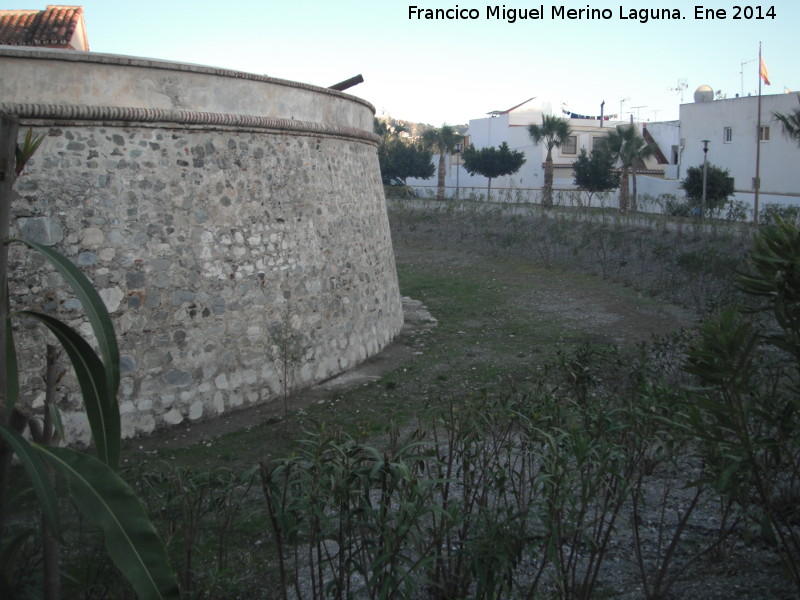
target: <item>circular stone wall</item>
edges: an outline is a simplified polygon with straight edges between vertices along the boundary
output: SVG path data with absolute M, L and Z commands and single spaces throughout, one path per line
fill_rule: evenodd
M 127 437 L 170 425 L 212 417 L 239 407 L 277 400 L 290 390 L 324 380 L 379 352 L 399 332 L 403 319 L 372 122 L 374 109 L 361 99 L 323 88 L 212 68 L 107 55 L 3 47 L 0 52 L 4 86 L 0 89 L 0 110 L 20 116 L 22 137 L 29 127 L 48 136 L 17 182 L 11 233 L 53 246 L 83 268 L 103 297 L 114 321 L 122 355 L 121 407 L 123 435 Z M 40 305 L 87 332 L 79 305 L 59 279 L 16 246 L 11 255 L 11 293 L 14 306 Z M 40 404 L 45 335 L 39 328 L 17 323 L 16 342 L 23 348 L 21 386 L 33 408 Z M 76 387 L 66 380 L 62 407 L 70 439 L 86 439 L 88 432 Z

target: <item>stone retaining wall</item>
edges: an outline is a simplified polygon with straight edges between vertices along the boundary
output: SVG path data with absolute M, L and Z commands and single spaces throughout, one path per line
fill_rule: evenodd
M 0 48 L 4 86 L 0 92 L 0 110 L 20 115 L 23 131 L 46 132 L 47 138 L 18 181 L 12 233 L 54 246 L 85 270 L 107 304 L 118 334 L 122 356 L 121 410 L 124 436 L 148 433 L 157 428 L 214 416 L 250 404 L 279 401 L 287 390 L 317 382 L 349 368 L 379 351 L 399 332 L 403 319 L 374 137 L 371 131 L 373 108 L 364 101 L 342 93 L 301 84 L 195 66 L 100 55 Z M 88 332 L 79 304 L 60 281 L 33 257 L 16 246 L 12 253 L 12 298 L 17 306 L 40 305 Z M 21 385 L 32 405 L 40 404 L 45 333 L 31 324 L 17 324 L 16 339 L 23 347 Z M 79 398 L 67 377 L 62 405 L 70 438 L 86 439 L 87 429 Z

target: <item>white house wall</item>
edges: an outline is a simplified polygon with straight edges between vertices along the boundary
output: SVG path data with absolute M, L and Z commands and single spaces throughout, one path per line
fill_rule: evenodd
M 546 110 L 537 109 L 519 110 L 484 118 L 471 120 L 469 126 L 469 141 L 475 148 L 496 147 L 506 142 L 511 150 L 524 151 L 527 160 L 517 173 L 492 179 L 492 190 L 510 189 L 521 190 L 525 200 L 535 200 L 527 195 L 529 190 L 539 191 L 544 185 L 544 171 L 543 164 L 546 158 L 546 150 L 543 144 L 534 147 L 528 132 L 528 124 L 541 124 L 542 114 L 551 114 L 548 103 Z M 592 149 L 593 138 L 605 136 L 605 132 L 619 123 L 607 122 L 601 129 L 595 121 L 571 119 L 570 127 L 578 138 L 576 154 L 566 154 L 557 148 L 553 150 L 553 160 L 556 165 L 571 164 L 578 156 L 581 148 Z M 486 192 L 487 178 L 478 175 L 470 176 L 461 164 L 457 171 L 455 155 L 446 159 L 446 170 L 445 184 L 452 196 L 456 186 L 464 190 L 462 197 L 469 194 L 472 187 L 476 193 Z M 571 168 L 554 168 L 554 190 L 574 189 L 574 174 Z M 437 175 L 426 180 L 410 178 L 406 182 L 423 194 L 433 194 L 437 185 Z M 434 155 L 433 161 L 438 170 L 438 155 Z
M 665 179 L 678 179 L 680 175 L 679 167 L 680 157 L 680 121 L 666 121 L 664 122 L 655 122 L 646 124 L 647 130 L 663 153 L 669 164 L 665 165 L 664 176 Z M 673 146 L 678 150 L 678 157 L 673 157 Z
M 638 192 L 656 197 L 662 194 L 685 195 L 679 184 L 686 175 L 688 167 L 701 165 L 703 161 L 702 140 L 710 140 L 708 158 L 710 163 L 729 170 L 734 179 L 736 193 L 733 198 L 752 206 L 754 199 L 752 181 L 755 176 L 757 97 L 745 97 L 680 105 L 680 120 L 644 124 L 670 163 L 664 166 L 664 178 L 640 174 L 637 179 Z M 505 140 L 511 149 L 526 152 L 526 162 L 517 174 L 493 179 L 492 188 L 503 200 L 503 187 L 518 190 L 540 190 L 543 185 L 543 164 L 546 154 L 543 144 L 534 149 L 527 130 L 527 124 L 541 122 L 541 114 L 553 114 L 550 106 L 527 104 L 523 108 L 489 117 L 471 120 L 469 127 L 470 142 L 477 148 L 500 145 Z M 762 125 L 770 127 L 770 140 L 761 144 L 761 186 L 759 197 L 761 204 L 800 204 L 800 171 L 797 167 L 800 150 L 795 143 L 785 137 L 774 113 L 787 114 L 798 108 L 798 94 L 762 95 Z M 460 197 L 467 197 L 471 191 L 483 193 L 488 185 L 485 177 L 469 175 L 455 156 L 447 158 L 446 186 L 452 196 L 457 185 L 461 188 Z M 570 119 L 570 126 L 578 137 L 578 148 L 592 149 L 592 138 L 604 135 L 604 131 L 622 123 L 607 121 L 601 129 L 593 121 Z M 572 168 L 558 167 L 554 171 L 554 190 L 574 188 Z M 408 183 L 428 194 L 436 193 L 436 175 L 428 180 L 409 179 Z M 565 155 L 557 148 L 553 154 L 554 163 L 563 165 L 573 162 L 578 155 Z M 732 128 L 732 141 L 724 142 L 725 127 Z M 512 197 L 535 201 L 527 192 L 523 194 L 512 193 Z M 434 164 L 438 166 L 438 156 L 434 156 Z M 677 158 L 673 153 L 673 146 L 677 151 Z
M 681 178 L 685 177 L 687 169 L 692 166 L 700 166 L 703 162 L 702 140 L 709 140 L 708 162 L 729 170 L 734 180 L 737 199 L 752 203 L 754 194 L 752 183 L 755 176 L 757 113 L 758 97 L 744 97 L 680 105 L 681 138 L 684 144 L 680 174 Z M 761 97 L 761 125 L 770 127 L 770 140 L 760 143 L 760 172 L 761 184 L 759 196 L 763 202 L 800 203 L 800 171 L 797 167 L 800 156 L 800 148 L 783 134 L 781 124 L 774 118 L 773 113 L 789 113 L 798 108 L 798 94 L 778 94 Z M 724 142 L 724 131 L 726 127 L 732 128 L 732 141 Z

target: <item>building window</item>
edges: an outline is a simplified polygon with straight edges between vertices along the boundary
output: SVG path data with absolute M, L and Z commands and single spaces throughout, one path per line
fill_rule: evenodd
M 724 143 L 731 143 L 732 141 L 733 135 L 732 128 L 730 127 L 725 127 L 723 130 L 723 139 Z
M 561 154 L 577 154 L 577 136 L 569 136 L 566 140 L 561 146 Z
M 597 149 L 604 143 L 603 140 L 605 140 L 607 136 L 597 136 L 592 138 L 592 142 L 591 149 L 593 151 Z
M 769 141 L 770 137 L 770 130 L 769 126 L 761 126 L 759 132 L 759 141 L 766 142 L 764 141 Z

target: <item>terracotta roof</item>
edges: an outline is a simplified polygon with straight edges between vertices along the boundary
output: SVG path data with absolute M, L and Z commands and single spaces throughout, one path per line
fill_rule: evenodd
M 70 47 L 75 33 L 83 19 L 83 7 L 77 6 L 48 5 L 44 11 L 28 10 L 6 10 L 0 11 L 0 44 L 22 46 L 61 47 Z

